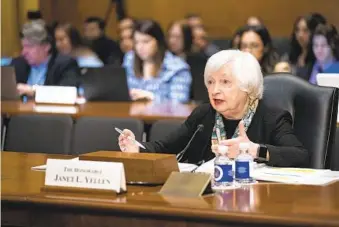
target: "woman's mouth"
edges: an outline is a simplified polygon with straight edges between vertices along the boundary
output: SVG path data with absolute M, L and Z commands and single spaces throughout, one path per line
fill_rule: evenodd
M 224 101 L 225 100 L 217 99 L 213 99 L 213 100 L 216 106 L 217 105 L 221 105 Z

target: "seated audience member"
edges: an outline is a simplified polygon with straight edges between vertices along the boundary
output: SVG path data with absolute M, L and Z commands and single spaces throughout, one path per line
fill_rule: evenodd
M 189 67 L 183 60 L 166 50 L 166 43 L 164 34 L 159 24 L 151 20 L 143 20 L 136 23 L 134 35 L 134 51 L 129 52 L 125 55 L 123 65 L 127 71 L 128 83 L 130 90 L 130 94 L 133 100 L 138 100 L 142 99 L 151 100 L 168 100 L 181 102 L 185 102 L 189 101 L 190 88 L 192 80 Z
M 199 27 L 203 27 L 203 22 L 201 17 L 197 14 L 188 14 L 185 18 L 188 25 L 193 29 Z
M 249 26 L 257 26 L 264 25 L 262 19 L 259 19 L 261 18 L 254 16 L 252 16 L 247 19 L 247 23 L 245 23 Z
M 48 34 L 44 22 L 40 20 L 24 24 L 21 32 L 22 56 L 17 58 L 13 59 L 12 64 L 15 68 L 16 72 L 17 85 L 17 89 L 20 95 L 33 96 L 35 92 L 34 85 L 49 85 L 72 86 L 77 86 L 78 79 L 80 75 L 80 71 L 76 61 L 70 57 L 58 54 L 51 53 L 51 38 Z
M 293 75 L 295 75 L 295 69 L 288 60 L 287 57 L 283 56 L 285 57 L 283 57 L 275 64 L 273 72 L 276 73 L 289 73 Z
M 192 49 L 193 40 L 193 36 L 191 27 L 184 23 L 185 22 L 178 21 L 171 24 L 170 25 L 167 32 L 167 42 L 169 51 L 185 60 L 188 54 L 190 54 Z
M 184 60 L 191 66 L 190 64 L 191 60 L 203 59 L 203 63 L 207 61 L 207 59 L 204 55 L 195 53 L 192 52 L 193 39 L 193 35 L 191 27 L 187 25 L 184 21 L 179 21 L 172 23 L 169 27 L 168 31 L 167 42 L 169 51 L 170 51 L 177 56 L 181 57 Z
M 315 29 L 318 24 L 326 24 L 326 19 L 322 15 L 315 13 L 304 16 L 298 17 L 294 24 L 293 32 L 292 32 L 290 45 L 289 60 L 294 67 L 295 65 L 296 71 L 296 75 L 304 78 L 308 78 L 310 74 L 312 65 L 314 64 L 315 58 L 313 54 L 310 40 Z
M 56 47 L 59 53 L 66 55 L 72 56 L 77 60 L 79 67 L 83 68 L 88 67 L 102 67 L 103 63 L 98 57 L 90 48 L 85 46 L 79 33 L 77 29 L 70 24 L 61 24 L 56 27 L 55 32 Z
M 120 32 L 120 48 L 124 54 L 125 53 L 126 53 L 132 50 L 133 50 L 133 44 L 134 46 L 133 39 L 133 29 L 124 29 L 124 30 Z
M 272 43 L 271 37 L 266 27 L 262 26 L 247 26 L 244 27 L 240 36 L 240 44 L 239 49 L 243 51 L 251 53 L 259 62 L 261 66 L 263 74 L 265 75 L 273 72 L 275 64 L 279 61 L 279 56 L 274 49 Z
M 108 64 L 120 65 L 123 55 L 120 49 L 118 44 L 114 41 L 108 38 L 105 34 L 105 22 L 101 18 L 95 17 L 90 17 L 86 19 L 84 26 L 84 37 L 90 44 L 92 49 L 98 56 L 105 65 Z
M 135 22 L 133 18 L 127 17 L 124 18 L 119 21 L 119 30 L 120 32 L 126 29 L 131 29 L 133 30 Z
M 199 106 L 195 109 L 179 129 L 171 134 L 165 140 L 142 143 L 146 149 L 140 152 L 174 153 L 175 154 L 183 150 L 199 125 L 204 125 L 203 130 L 198 133 L 187 150 L 183 159 L 191 163 L 199 163 L 212 159 L 218 151 L 217 131 L 220 131 L 221 140 L 219 144 L 227 146 L 229 158 L 235 159 L 239 152 L 239 144 L 245 142 L 250 144 L 249 154 L 254 158 L 258 158 L 258 151 L 260 147 L 266 153 L 260 157 L 266 159 L 269 165 L 285 167 L 303 167 L 308 166 L 309 158 L 308 152 L 297 138 L 293 131 L 293 122 L 291 114 L 279 109 L 273 109 L 262 100 L 263 92 L 263 78 L 260 65 L 253 55 L 237 50 L 225 50 L 217 53 L 210 58 L 206 65 L 204 76 L 210 102 Z M 139 147 L 132 141 L 135 137 L 131 130 L 124 129 L 123 134 L 119 136 L 119 146 L 122 151 L 134 153 L 139 152 Z
M 167 41 L 168 45 L 168 49 L 174 54 L 180 57 L 187 62 L 190 67 L 192 78 L 191 98 L 193 98 L 194 93 L 194 89 L 197 89 L 197 86 L 204 88 L 204 86 L 200 86 L 200 84 L 203 85 L 203 73 L 205 65 L 207 61 L 207 57 L 204 54 L 192 52 L 193 36 L 191 27 L 187 25 L 184 21 L 178 21 L 173 23 L 169 26 L 168 33 Z
M 319 24 L 315 30 L 312 39 L 312 43 L 313 51 L 316 60 L 313 66 L 311 76 L 310 74 L 309 82 L 316 85 L 316 77 L 318 73 L 326 73 L 329 68 L 329 73 L 339 73 L 339 37 L 338 33 L 336 29 L 333 25 L 327 25 Z
M 197 27 L 193 29 L 193 42 L 198 52 L 205 55 L 208 58 L 219 51 L 220 51 L 220 48 L 208 40 L 208 37 L 206 32 L 204 28 L 202 27 Z
M 242 34 L 244 27 L 239 27 L 241 28 L 238 28 L 234 34 L 232 39 L 231 42 L 230 48 L 233 49 L 238 49 L 240 44 L 240 35 Z

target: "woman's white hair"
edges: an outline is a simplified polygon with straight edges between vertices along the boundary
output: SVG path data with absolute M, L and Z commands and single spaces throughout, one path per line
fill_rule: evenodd
M 227 64 L 231 64 L 232 74 L 238 82 L 238 85 L 241 90 L 247 93 L 253 99 L 261 99 L 263 95 L 263 76 L 260 65 L 256 59 L 252 54 L 238 50 L 222 50 L 211 56 L 208 60 L 205 68 L 204 77 L 205 85 L 207 85 L 208 78 L 211 74 L 218 70 L 222 67 Z

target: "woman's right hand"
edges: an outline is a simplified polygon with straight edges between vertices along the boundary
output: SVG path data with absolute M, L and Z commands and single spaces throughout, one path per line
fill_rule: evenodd
M 135 136 L 133 132 L 127 129 L 124 129 L 122 134 L 120 135 L 118 139 L 119 143 L 119 146 L 122 152 L 137 153 L 139 152 L 139 147 L 135 142 Z

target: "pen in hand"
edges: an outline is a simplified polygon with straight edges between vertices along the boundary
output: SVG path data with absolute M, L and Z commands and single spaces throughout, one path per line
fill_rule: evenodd
M 144 149 L 146 149 L 141 143 L 134 139 L 130 137 L 127 138 L 134 142 L 140 147 Z M 116 127 L 115 126 L 115 130 L 120 134 L 123 134 L 123 131 L 120 129 Z

